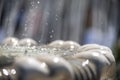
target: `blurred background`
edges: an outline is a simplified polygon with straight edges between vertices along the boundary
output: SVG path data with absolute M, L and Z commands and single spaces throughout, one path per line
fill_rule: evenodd
M 23 38 L 31 38 L 35 40 L 40 44 L 46 44 L 52 41 L 57 40 L 72 40 L 77 42 L 81 44 L 95 43 L 103 45 L 110 47 L 113 51 L 117 64 L 117 80 L 120 80 L 120 22 L 119 24 L 120 16 L 120 1 L 118 0 L 0 0 L 0 43 L 4 38 L 9 37 L 16 37 L 20 39 Z

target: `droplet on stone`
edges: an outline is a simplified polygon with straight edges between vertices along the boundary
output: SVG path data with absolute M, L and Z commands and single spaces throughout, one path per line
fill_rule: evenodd
M 19 42 L 19 46 L 25 46 L 29 47 L 32 46 L 36 46 L 37 44 L 38 43 L 34 40 L 29 38 L 23 38 L 25 39 L 21 39 Z
M 12 37 L 7 37 L 9 38 L 4 39 L 2 43 L 2 45 L 7 46 L 17 46 L 18 45 L 18 41 L 20 41 L 16 38 Z
M 80 45 L 77 43 L 73 41 L 65 41 L 63 45 L 61 47 L 62 49 L 69 50 L 74 50 L 72 51 L 77 50 L 80 48 Z
M 58 40 L 54 41 L 49 44 L 48 45 L 48 46 L 55 47 L 61 47 L 64 43 L 64 41 L 62 40 Z

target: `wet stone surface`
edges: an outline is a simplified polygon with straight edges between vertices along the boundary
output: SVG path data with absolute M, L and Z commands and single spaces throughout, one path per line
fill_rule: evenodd
M 0 80 L 96 80 L 100 79 L 109 80 L 114 80 L 115 75 L 115 71 L 116 67 L 115 64 L 115 60 L 111 50 L 108 48 L 107 47 L 95 44 L 80 45 L 77 43 L 73 41 L 67 41 L 57 40 L 45 45 L 40 45 L 35 41 L 31 39 L 28 38 L 20 40 L 16 38 L 11 38 L 5 39 L 2 44 L 1 42 L 0 51 Z M 111 71 L 112 73 L 112 74 L 110 73 Z

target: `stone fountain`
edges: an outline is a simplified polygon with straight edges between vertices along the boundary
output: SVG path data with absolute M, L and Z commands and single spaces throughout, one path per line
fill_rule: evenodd
M 11 38 L 7 38 L 1 43 L 0 50 L 0 80 L 114 80 L 115 78 L 115 72 L 116 66 L 115 59 L 113 55 L 111 50 L 107 47 L 100 45 L 96 44 L 92 44 L 80 45 L 78 43 L 71 41 L 67 41 L 57 40 L 45 45 L 40 45 L 35 41 L 31 39 L 27 38 L 23 39 L 20 40 L 16 38 L 10 37 Z

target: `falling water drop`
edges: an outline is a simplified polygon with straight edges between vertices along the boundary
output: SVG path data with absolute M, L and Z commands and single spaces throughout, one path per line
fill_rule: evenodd
M 24 30 L 27 31 L 28 28 L 26 26 Z
M 41 43 L 41 40 L 37 41 L 40 43 Z
M 32 3 L 32 8 L 34 6 Z
M 34 7 L 34 2 L 31 2 L 31 6 Z
M 56 21 L 58 21 L 58 18 L 56 18 Z
M 53 38 L 53 35 L 50 35 L 50 38 Z
M 54 33 L 54 30 L 50 31 L 53 33 Z
M 57 13 L 56 16 L 57 17 L 58 17 Z
M 55 15 L 56 19 L 54 20 L 58 21 L 58 15 L 57 14 Z
M 25 25 L 26 26 L 27 26 L 26 22 Z
M 24 33 L 21 35 L 24 37 L 26 37 L 26 34 Z
M 37 9 L 38 7 L 39 6 L 34 7 Z
M 40 4 L 40 1 L 37 1 L 38 4 Z

